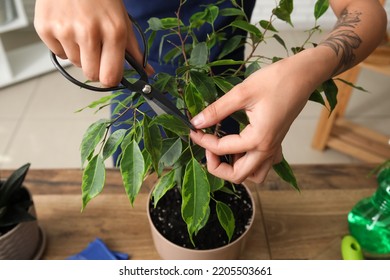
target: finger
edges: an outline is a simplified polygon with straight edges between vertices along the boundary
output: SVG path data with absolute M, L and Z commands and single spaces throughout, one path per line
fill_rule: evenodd
M 253 172 L 251 176 L 248 176 L 248 180 L 250 180 L 256 183 L 263 183 L 268 173 L 272 166 L 273 159 L 274 158 L 270 157 L 259 166 L 258 169 Z
M 244 86 L 241 84 L 236 86 L 230 91 L 204 109 L 203 111 L 194 117 L 191 121 L 194 126 L 199 129 L 209 127 L 218 123 L 224 119 L 228 116 L 237 111 L 244 108 L 245 100 L 245 91 Z
M 81 67 L 80 54 L 80 50 L 78 44 L 70 40 L 62 43 L 65 53 L 66 57 L 68 58 L 70 62 L 78 67 Z
M 214 175 L 215 176 L 225 180 L 233 182 L 232 179 L 227 176 L 227 174 L 231 174 L 233 171 L 233 167 L 227 163 L 221 161 L 219 156 L 207 150 L 206 150 L 205 154 L 206 156 L 207 168 L 209 173 Z
M 118 85 L 123 75 L 124 61 L 124 56 L 125 44 L 118 39 L 114 38 L 105 38 L 102 45 L 100 62 L 99 77 L 99 81 L 105 86 L 109 87 Z
M 247 153 L 236 161 L 232 166 L 227 163 L 221 162 L 219 156 L 211 152 L 206 150 L 207 167 L 209 172 L 215 176 L 234 183 L 241 183 L 249 177 L 253 176 L 254 172 L 258 171 L 258 167 L 264 162 L 269 161 L 263 157 L 261 153 L 255 152 Z M 264 171 L 268 171 L 271 165 L 267 163 L 265 166 L 266 170 Z M 266 174 L 268 172 L 263 172 L 258 176 Z
M 61 44 L 57 39 L 53 38 L 44 38 L 46 39 L 41 38 L 41 39 L 44 43 L 54 54 L 62 59 L 67 59 L 66 53 L 65 52 Z
M 40 15 L 41 10 L 38 9 L 36 12 L 36 16 L 34 18 L 34 26 L 36 31 L 40 38 L 49 49 L 57 56 L 63 59 L 67 58 L 64 50 L 60 42 L 58 41 L 53 32 L 50 25 L 48 25 L 44 20 L 38 20 L 44 16 Z M 37 9 L 38 5 L 36 5 Z
M 99 79 L 100 65 L 102 46 L 100 38 L 100 35 L 97 30 L 94 31 L 89 29 L 87 33 L 86 31 L 79 40 L 80 44 L 80 60 L 84 75 L 91 81 L 98 81 Z
M 234 134 L 225 136 L 221 138 L 211 134 L 206 134 L 199 130 L 196 132 L 190 130 L 190 134 L 192 141 L 215 154 L 219 155 L 244 153 L 248 151 L 252 150 L 256 148 L 256 141 L 253 140 L 257 138 L 253 132 L 250 137 L 247 132 L 248 126 L 239 134 Z

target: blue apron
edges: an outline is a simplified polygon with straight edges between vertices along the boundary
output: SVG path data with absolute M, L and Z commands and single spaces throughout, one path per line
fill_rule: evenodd
M 147 21 L 152 17 L 162 18 L 167 17 L 176 17 L 175 13 L 179 5 L 179 0 L 123 0 L 127 10 L 138 23 L 145 32 L 148 27 Z M 148 62 L 154 69 L 156 73 L 164 72 L 174 76 L 177 64 L 170 62 L 167 64 L 162 64 L 159 54 L 160 42 L 164 32 L 158 32 L 149 51 Z M 188 0 L 181 8 L 180 18 L 185 24 L 189 22 L 189 18 L 195 13 L 203 10 L 202 6 L 213 2 L 209 0 Z M 228 118 L 222 122 L 222 128 L 227 134 L 238 133 L 239 129 L 239 125 L 232 118 Z M 196 35 L 200 42 L 205 39 L 208 34 L 212 33 L 212 29 L 209 24 L 205 24 L 197 31 Z M 229 25 L 235 19 L 232 17 L 218 17 L 214 24 L 216 30 Z M 248 17 L 251 17 L 256 0 L 243 0 L 244 10 Z M 244 60 L 244 47 L 242 47 L 224 58 L 229 58 L 237 60 Z M 217 44 L 210 50 L 210 60 L 212 61 L 216 59 L 223 48 L 223 44 Z M 226 29 L 227 38 L 237 35 L 246 35 L 245 31 L 238 29 Z M 163 44 L 162 57 L 172 48 L 172 44 Z M 219 5 L 220 9 L 232 7 L 231 1 L 227 0 Z M 113 130 L 122 129 L 128 129 L 130 125 L 122 124 L 118 126 L 112 126 Z M 169 39 L 176 45 L 180 45 L 179 39 L 171 36 Z M 133 116 L 133 112 L 127 112 L 121 119 L 124 120 Z M 140 108 L 143 111 L 151 111 L 147 104 L 143 104 Z M 214 73 L 224 72 L 225 68 L 221 67 L 217 69 L 213 69 Z M 114 162 L 116 164 L 120 149 L 114 155 Z M 146 32 L 146 38 L 150 35 Z
M 143 0 L 147 4 L 143 5 L 139 4 L 142 0 L 124 0 L 124 3 L 128 11 L 138 22 L 143 30 L 147 29 L 148 25 L 147 21 L 152 17 L 162 18 L 167 17 L 176 17 L 175 13 L 179 5 L 179 0 Z M 159 49 L 161 38 L 165 33 L 159 31 L 150 49 L 149 62 L 153 67 L 157 73 L 162 72 L 168 73 L 174 75 L 177 65 L 172 64 L 172 63 L 160 65 L 159 62 Z M 189 18 L 195 13 L 203 10 L 204 5 L 218 1 L 202 0 L 188 0 L 181 8 L 180 18 L 186 25 L 189 21 Z M 200 41 L 204 41 L 207 35 L 213 32 L 210 24 L 204 24 L 196 34 Z M 230 17 L 218 17 L 215 22 L 215 31 L 230 24 L 234 18 Z M 244 10 L 250 19 L 256 0 L 244 0 Z M 211 50 L 210 57 L 211 61 L 215 60 L 224 46 L 221 44 L 216 46 Z M 241 49 L 230 55 L 229 58 L 240 60 L 244 59 L 244 48 Z M 243 30 L 237 29 L 233 32 L 231 29 L 227 29 L 227 38 L 240 34 L 245 36 L 246 34 Z M 220 9 L 232 7 L 231 1 L 227 0 L 219 5 Z M 165 43 L 162 52 L 162 57 L 173 46 Z M 170 36 L 169 39 L 176 45 L 180 45 L 179 39 L 175 36 Z

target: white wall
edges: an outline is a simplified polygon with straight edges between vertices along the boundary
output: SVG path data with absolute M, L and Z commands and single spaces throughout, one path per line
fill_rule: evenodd
M 313 27 L 314 23 L 314 18 L 313 13 L 316 0 L 294 0 L 294 8 L 292 16 L 292 21 L 295 28 L 306 29 Z M 275 6 L 277 1 L 273 0 L 257 0 L 257 1 L 253 15 L 252 22 L 257 22 L 260 20 L 268 20 L 272 10 Z M 323 29 L 328 29 L 332 28 L 336 21 L 336 19 L 330 7 L 327 12 L 320 18 L 319 23 Z M 279 20 L 275 21 L 275 26 L 281 30 L 290 29 L 289 25 Z M 390 16 L 390 1 L 386 1 L 385 8 Z M 388 30 L 390 25 L 388 23 Z
M 294 9 L 292 17 L 292 21 L 295 27 L 303 29 L 308 29 L 312 27 L 314 23 L 314 19 L 313 15 L 314 7 L 316 0 L 294 0 Z M 268 19 L 270 15 L 272 10 L 275 6 L 276 0 L 257 0 L 252 20 L 254 22 L 258 22 L 259 20 Z M 336 21 L 336 19 L 334 15 L 330 8 L 329 9 L 326 14 L 322 16 L 319 22 L 323 30 L 324 29 L 331 29 Z M 29 19 L 32 23 L 32 21 L 34 10 L 35 0 L 23 0 L 26 12 Z M 275 24 L 280 30 L 290 29 L 288 25 L 278 20 Z M 390 1 L 386 1 L 385 7 L 388 13 L 390 19 Z M 171 1 L 178 1 L 176 0 L 168 0 Z M 390 27 L 390 24 L 387 25 Z

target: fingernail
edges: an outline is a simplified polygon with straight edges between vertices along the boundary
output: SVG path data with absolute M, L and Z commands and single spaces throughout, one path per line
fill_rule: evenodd
M 201 114 L 196 115 L 191 121 L 192 124 L 196 127 L 201 126 L 204 122 L 204 117 L 203 113 L 199 113 Z

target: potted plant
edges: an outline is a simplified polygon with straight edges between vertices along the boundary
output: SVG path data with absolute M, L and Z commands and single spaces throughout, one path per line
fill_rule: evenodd
M 16 170 L 5 180 L 0 180 L 0 259 L 6 260 L 15 259 L 27 260 L 40 258 L 43 252 L 45 245 L 45 239 L 37 221 L 34 205 L 31 194 L 23 184 L 27 173 L 31 164 L 27 163 Z
M 82 195 L 83 207 L 103 190 L 105 177 L 105 161 L 120 147 L 122 151 L 117 162 L 129 200 L 133 204 L 145 178 L 152 172 L 156 173 L 159 179 L 152 193 L 148 208 L 151 213 L 150 219 L 156 224 L 158 220 L 164 220 L 164 212 L 184 226 L 185 232 L 179 230 L 169 221 L 165 221 L 153 231 L 153 235 L 163 235 L 167 232 L 179 233 L 180 244 L 174 246 L 194 248 L 199 250 L 186 249 L 197 253 L 210 248 L 204 248 L 205 242 L 200 235 L 204 234 L 216 246 L 223 247 L 228 243 L 234 245 L 253 220 L 254 206 L 252 199 L 244 187 L 226 182 L 209 174 L 204 165 L 204 150 L 190 141 L 188 128 L 172 115 L 149 116 L 138 108 L 146 101 L 136 93 L 117 92 L 89 104 L 88 108 L 100 108 L 117 103 L 111 119 L 98 120 L 87 129 L 81 144 L 81 156 L 84 169 L 82 184 Z M 180 7 L 186 3 L 181 0 L 177 16 L 172 18 L 150 18 L 149 23 L 149 43 L 153 42 L 157 32 L 166 32 L 159 44 L 170 43 L 169 36 L 179 36 L 181 44 L 172 46 L 172 50 L 160 58 L 162 63 L 168 63 L 172 60 L 178 60 L 180 64 L 175 75 L 159 72 L 153 82 L 153 86 L 172 95 L 178 107 L 191 118 L 263 65 L 283 59 L 279 57 L 266 57 L 255 54 L 256 48 L 269 39 L 276 40 L 285 48 L 287 56 L 290 52 L 274 25 L 274 20 L 279 19 L 292 25 L 290 17 L 293 9 L 293 1 L 281 0 L 275 8 L 269 20 L 262 20 L 256 24 L 250 23 L 241 7 L 232 0 L 234 8 L 220 9 L 216 3 L 205 6 L 203 11 L 193 14 L 188 25 L 184 24 L 180 18 Z M 199 41 L 196 35 L 196 29 L 205 24 L 213 25 L 217 16 L 232 16 L 236 18 L 229 27 L 244 30 L 249 36 L 237 36 L 227 39 L 224 30 L 216 30 L 203 41 Z M 331 111 L 336 104 L 337 88 L 333 80 L 328 80 L 312 94 L 310 99 L 325 105 L 324 92 Z M 317 21 L 328 8 L 328 1 L 320 1 L 316 3 L 314 14 L 315 26 L 309 30 L 307 40 L 300 46 L 291 48 L 293 54 L 303 50 L 313 34 L 319 30 Z M 274 170 L 286 181 L 298 190 L 297 180 L 285 159 L 281 163 L 274 166 Z M 244 45 L 249 48 L 249 56 L 243 61 L 233 60 L 225 57 Z M 222 40 L 228 40 L 217 61 L 209 61 L 210 49 Z M 231 115 L 242 127 L 248 123 L 245 113 L 240 112 Z M 110 128 L 121 123 L 131 124 L 130 130 L 120 129 L 110 135 Z M 207 129 L 209 133 L 224 135 L 221 125 Z M 249 205 L 247 218 L 234 210 L 244 208 L 242 203 Z M 177 210 L 167 210 L 163 204 L 176 201 Z M 133 110 L 133 116 L 129 119 L 120 118 L 128 110 Z M 228 69 L 218 74 L 212 70 L 221 65 Z M 237 258 L 236 254 L 226 256 L 212 256 L 212 258 Z M 159 249 L 160 256 L 166 247 L 162 242 L 156 242 L 164 248 Z M 120 94 L 125 100 L 118 103 L 115 98 Z M 179 256 L 165 256 L 163 258 L 175 258 Z M 222 232 L 213 232 L 218 227 Z M 192 258 L 187 254 L 182 258 Z M 198 255 L 193 258 L 206 258 Z M 220 241 L 211 239 L 216 236 Z M 176 241 L 171 239 L 170 244 Z

